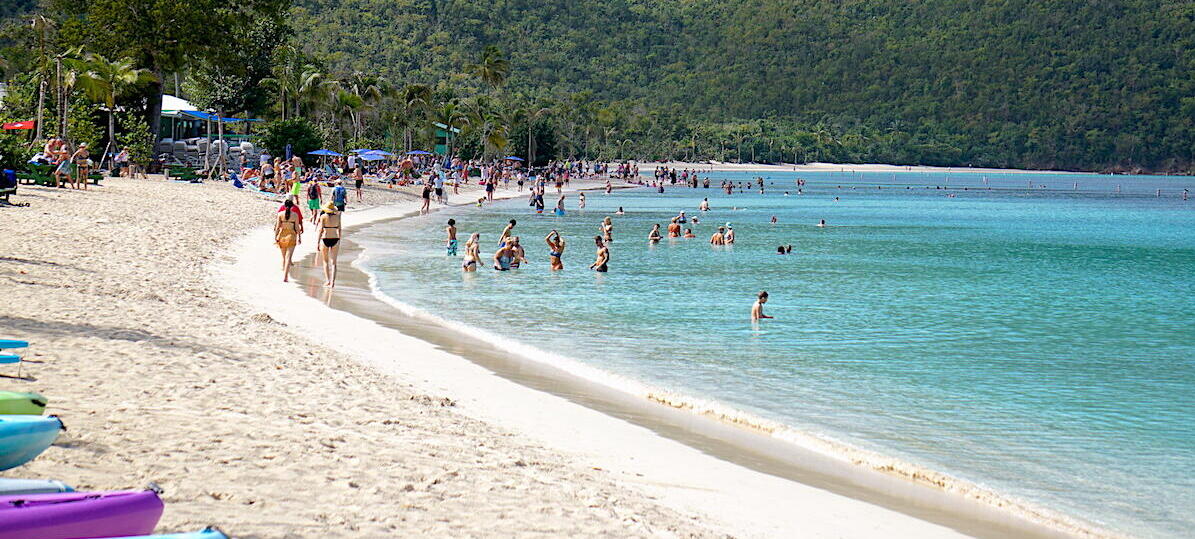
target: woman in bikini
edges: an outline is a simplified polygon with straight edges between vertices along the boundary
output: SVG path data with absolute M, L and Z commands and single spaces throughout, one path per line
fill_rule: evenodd
M 289 274 L 292 264 L 292 258 L 295 247 L 300 243 L 303 230 L 303 224 L 299 213 L 292 200 L 287 199 L 284 204 L 283 211 L 278 212 L 274 229 L 275 237 L 275 242 L 281 250 L 282 258 L 282 266 L 284 274 L 283 282 L 289 282 Z
M 320 227 L 318 237 L 321 243 L 318 245 L 320 260 L 323 266 L 326 279 L 325 287 L 334 287 L 337 275 L 337 260 L 339 245 L 342 236 L 341 215 L 330 201 L 324 208 L 319 220 Z
M 476 272 L 480 261 L 479 233 L 474 232 L 470 237 L 465 246 L 465 253 L 462 265 L 463 272 Z
M 662 240 L 662 236 L 660 230 L 660 224 L 656 223 L 651 230 L 648 237 L 649 243 L 653 244 L 657 243 Z
M 600 226 L 600 231 L 601 231 L 604 242 L 608 243 L 613 241 L 612 234 L 613 228 L 612 221 L 611 217 L 607 216 L 605 218 Z
M 545 237 L 545 241 L 549 248 L 550 268 L 552 271 L 564 269 L 561 257 L 566 246 L 566 242 L 559 234 L 557 230 L 553 230 Z

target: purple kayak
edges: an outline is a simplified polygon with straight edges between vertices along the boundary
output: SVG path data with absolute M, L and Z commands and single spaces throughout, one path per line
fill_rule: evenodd
M 72 492 L 64 493 L 0 496 L 0 539 L 75 539 L 146 535 L 152 533 L 162 514 L 164 506 L 157 493 L 151 490 L 139 491 Z

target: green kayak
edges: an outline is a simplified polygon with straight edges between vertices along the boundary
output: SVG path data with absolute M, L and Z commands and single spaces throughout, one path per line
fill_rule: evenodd
M 0 391 L 0 415 L 40 415 L 44 412 L 47 402 L 44 396 L 37 393 L 27 393 L 4 391 Z

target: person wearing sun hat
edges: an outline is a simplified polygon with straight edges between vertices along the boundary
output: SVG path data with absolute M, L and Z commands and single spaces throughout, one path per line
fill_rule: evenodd
M 726 232 L 724 238 L 725 244 L 731 244 L 735 242 L 735 233 L 731 223 L 727 222 L 726 225 Z
M 325 286 L 334 287 L 337 275 L 337 257 L 339 249 L 339 244 L 343 234 L 341 214 L 334 202 L 330 201 L 324 205 L 318 222 L 319 226 L 317 247 L 319 251 L 318 259 L 323 267 L 326 279 Z

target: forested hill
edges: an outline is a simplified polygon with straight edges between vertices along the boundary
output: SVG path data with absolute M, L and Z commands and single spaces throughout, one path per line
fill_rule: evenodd
M 872 143 L 853 155 L 828 154 L 841 159 L 881 159 L 979 165 L 1098 169 L 1142 167 L 1153 170 L 1190 169 L 1195 141 L 1195 5 L 1188 0 L 994 0 L 985 2 L 878 0 L 569 0 L 297 0 L 294 17 L 296 42 L 337 69 L 378 72 L 397 82 L 469 84 L 460 72 L 485 44 L 496 44 L 510 56 L 512 67 L 508 88 L 515 92 L 559 94 L 588 90 L 597 99 L 620 103 L 622 111 L 665 111 L 674 121 L 714 123 L 765 118 L 866 141 L 892 133 L 926 154 L 888 152 Z

